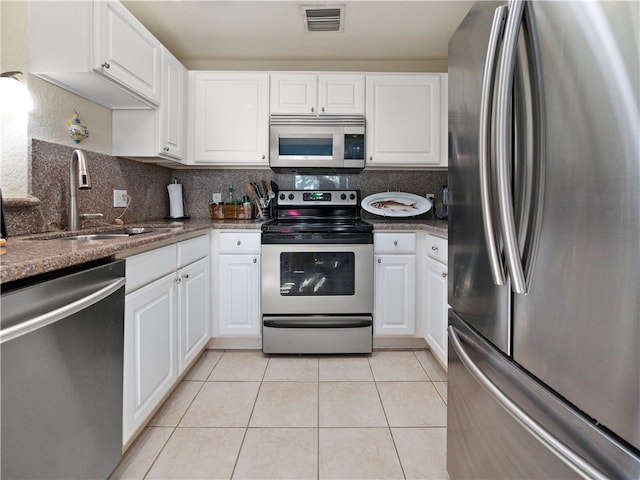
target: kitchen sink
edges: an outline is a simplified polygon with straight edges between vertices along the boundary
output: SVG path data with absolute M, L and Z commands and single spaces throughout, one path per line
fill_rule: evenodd
M 66 240 L 89 241 L 106 240 L 131 237 L 132 236 L 151 233 L 163 233 L 175 231 L 175 227 L 129 227 L 125 228 L 92 233 L 83 233 L 70 235 L 60 234 L 56 234 L 45 236 L 40 236 L 32 238 L 32 240 Z

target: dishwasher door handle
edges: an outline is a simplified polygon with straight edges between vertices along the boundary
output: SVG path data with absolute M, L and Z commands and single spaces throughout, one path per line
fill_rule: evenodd
M 81 298 L 66 305 L 7 328 L 0 330 L 0 345 L 14 339 L 32 332 L 70 316 L 80 311 L 93 305 L 109 296 L 125 285 L 125 278 L 118 278 L 105 286 Z

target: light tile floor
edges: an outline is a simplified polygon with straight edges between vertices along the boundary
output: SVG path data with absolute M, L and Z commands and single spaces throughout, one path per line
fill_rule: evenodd
M 427 351 L 377 351 L 369 355 L 337 356 L 268 356 L 256 351 L 225 351 L 207 350 L 178 386 L 126 454 L 111 479 L 319 479 L 353 480 L 394 479 L 446 479 L 446 373 Z

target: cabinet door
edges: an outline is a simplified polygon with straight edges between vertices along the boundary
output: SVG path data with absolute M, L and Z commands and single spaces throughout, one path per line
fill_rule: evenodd
M 446 116 L 443 123 L 443 114 L 441 106 L 441 74 L 396 74 L 394 75 L 368 75 L 366 87 L 367 135 L 367 166 L 443 166 L 442 156 L 446 156 L 446 145 L 442 144 L 442 134 L 446 129 Z
M 374 335 L 413 335 L 415 330 L 415 255 L 375 255 L 375 276 Z
M 315 115 L 318 113 L 318 75 L 315 73 L 271 73 L 271 79 L 270 94 L 271 104 L 270 108 L 272 114 L 282 114 Z
M 162 100 L 159 108 L 153 110 L 131 109 L 112 109 L 112 154 L 116 156 L 132 157 L 137 160 L 164 158 L 171 160 L 180 161 L 184 159 L 186 147 L 186 127 L 187 71 L 173 56 L 169 51 L 162 48 Z
M 429 345 L 432 352 L 436 358 L 446 371 L 447 368 L 447 334 L 446 330 L 447 326 L 447 274 L 448 270 L 447 266 L 440 263 L 429 258 L 425 258 L 425 277 L 426 331 L 426 335 L 425 339 Z
M 190 132 L 193 136 L 191 142 L 193 146 L 193 163 L 199 165 L 234 166 L 268 166 L 268 124 L 269 118 L 268 73 L 242 73 L 192 72 L 190 76 L 191 90 L 193 94 L 190 104 Z
M 93 65 L 95 70 L 117 81 L 126 87 L 142 95 L 156 105 L 160 103 L 161 90 L 160 67 L 161 44 L 123 5 L 115 1 L 95 1 L 94 6 L 94 50 Z
M 320 115 L 326 114 L 329 115 L 344 114 L 351 115 L 364 115 L 365 111 L 365 74 L 337 74 L 319 74 L 318 79 L 318 106 Z
M 159 153 L 179 160 L 183 158 L 185 154 L 186 135 L 187 93 L 187 69 L 167 50 L 163 48 L 162 55 L 162 101 L 160 107 L 160 120 Z
M 217 305 L 218 309 L 217 322 L 217 334 L 221 336 L 260 336 L 260 260 L 259 255 L 235 255 L 221 254 L 218 259 Z
M 179 345 L 178 349 L 179 365 L 179 373 L 180 375 L 202 350 L 210 338 L 210 320 L 209 316 L 210 294 L 210 279 L 209 256 L 181 269 L 178 273 L 180 280 L 178 292 L 179 296 L 178 303 L 180 307 L 179 322 Z
M 177 378 L 177 331 L 176 276 L 172 273 L 126 296 L 125 301 L 124 363 L 123 422 L 123 444 L 127 443 L 172 386 Z

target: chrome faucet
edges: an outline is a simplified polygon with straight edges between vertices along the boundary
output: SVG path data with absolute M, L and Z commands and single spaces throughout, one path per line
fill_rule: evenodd
M 91 184 L 86 165 L 86 160 L 84 152 L 76 148 L 73 152 L 70 164 L 70 182 L 67 229 L 70 231 L 75 230 L 79 230 L 80 226 L 80 217 L 76 193 L 78 189 L 91 189 Z

